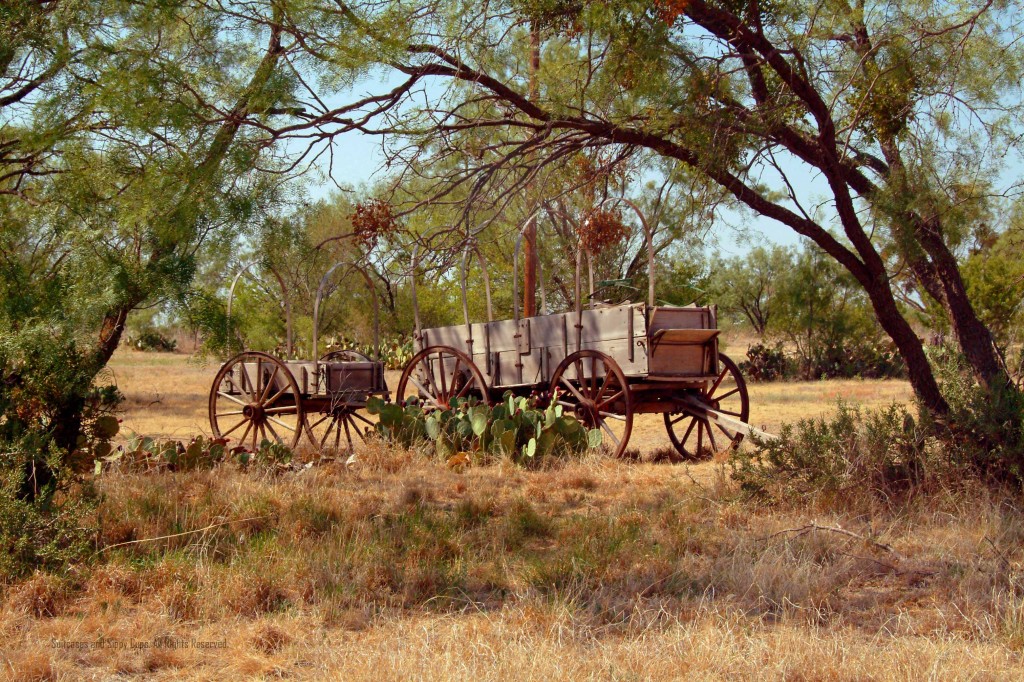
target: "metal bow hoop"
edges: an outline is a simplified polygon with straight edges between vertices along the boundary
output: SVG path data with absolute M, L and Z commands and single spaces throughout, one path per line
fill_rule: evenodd
M 624 197 L 610 197 L 601 201 L 589 211 L 584 221 L 589 220 L 593 214 L 609 203 L 623 203 L 633 210 L 639 219 L 645 234 L 645 238 L 648 254 L 648 276 L 649 280 L 648 305 L 653 308 L 655 304 L 655 255 L 653 243 L 653 233 L 643 213 L 633 201 Z
M 493 322 L 493 316 L 489 275 L 485 262 L 475 241 L 468 241 L 463 250 L 461 262 L 460 283 L 463 310 L 467 336 L 465 340 L 468 354 L 473 357 L 473 337 L 468 305 L 467 284 L 467 267 L 470 251 L 474 252 L 478 260 L 484 284 L 487 308 L 487 322 Z
M 623 197 L 610 197 L 601 201 L 589 211 L 583 220 L 587 221 L 599 210 L 608 203 L 623 203 L 630 207 L 639 218 L 644 231 L 648 254 L 649 287 L 648 298 L 648 304 L 652 309 L 655 304 L 655 263 L 653 243 L 653 233 L 643 213 L 635 203 Z M 577 350 L 582 350 L 582 305 L 581 276 L 582 256 L 584 249 L 582 242 L 582 236 L 580 236 L 577 252 L 576 261 L 575 281 Z M 593 272 L 591 268 L 590 294 L 593 295 Z M 592 255 L 587 251 L 588 261 Z
M 292 312 L 290 300 L 287 289 L 283 280 L 279 273 L 273 268 L 268 268 L 278 281 L 280 287 L 282 291 L 282 299 L 285 307 L 286 323 L 286 352 L 289 359 L 292 355 L 293 347 L 292 322 Z M 229 291 L 226 310 L 226 331 L 229 336 L 231 328 L 230 324 L 232 305 L 234 291 L 237 284 L 241 277 L 249 271 L 253 266 L 259 264 L 256 260 L 246 265 L 237 272 L 232 281 Z
M 379 310 L 376 289 L 372 279 L 364 267 L 356 263 L 350 263 L 338 262 L 331 267 L 322 278 L 318 286 L 316 297 L 314 301 L 312 353 L 314 361 L 319 358 L 318 351 L 319 319 L 320 306 L 323 298 L 325 288 L 332 274 L 343 265 L 347 265 L 361 274 L 366 282 L 371 294 L 374 317 L 374 361 L 379 362 L 380 337 L 379 332 Z
M 513 317 L 517 324 L 520 318 L 518 275 L 519 255 L 524 237 L 525 233 L 531 222 L 537 218 L 543 209 L 537 209 L 523 222 L 517 232 L 517 236 L 514 249 L 513 266 Z M 541 301 L 541 309 L 547 311 L 544 282 L 542 271 L 538 271 L 538 280 L 540 285 Z M 538 269 L 540 270 L 540 259 L 538 259 Z

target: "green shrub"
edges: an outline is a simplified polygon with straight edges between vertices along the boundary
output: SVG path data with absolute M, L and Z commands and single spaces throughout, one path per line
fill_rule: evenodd
M 538 398 L 517 397 L 507 391 L 502 401 L 492 407 L 480 403 L 474 398 L 456 399 L 451 409 L 425 411 L 415 399 L 408 400 L 405 405 L 390 403 L 378 398 L 370 400 L 367 411 L 380 416 L 375 429 L 384 439 L 408 448 L 421 443 L 431 443 L 436 454 L 446 460 L 465 452 L 464 457 L 506 456 L 520 463 L 534 462 L 550 456 L 563 456 L 585 452 L 589 448 L 598 448 L 602 442 L 600 430 L 588 430 L 575 417 L 564 414 L 561 405 L 549 405 L 542 409 Z
M 784 424 L 775 440 L 752 438 L 753 447 L 734 452 L 731 461 L 733 476 L 744 490 L 771 501 L 780 501 L 811 498 L 842 503 L 855 503 L 866 499 L 892 501 L 919 488 L 949 469 L 952 464 L 928 425 L 919 423 L 902 404 L 895 403 L 883 409 L 867 411 L 840 401 L 834 416 L 800 420 L 797 424 Z
M 968 462 L 984 475 L 998 481 L 1012 482 L 1019 486 L 1024 484 L 1024 394 L 1012 384 L 985 391 L 975 380 L 965 359 L 957 350 L 942 346 L 928 348 L 929 359 L 932 363 L 943 394 L 950 408 L 949 418 L 936 425 L 936 432 L 960 461 Z
M 0 451 L 0 580 L 22 577 L 38 569 L 57 571 L 88 556 L 95 530 L 90 521 L 97 502 L 97 497 L 91 487 L 72 482 L 77 479 L 68 469 L 65 454 L 37 434 L 31 434 L 14 443 L 5 443 Z
M 162 334 L 156 330 L 150 329 L 143 331 L 136 336 L 132 336 L 128 338 L 128 344 L 133 348 L 140 351 L 153 352 L 174 352 L 177 348 L 177 341 Z
M 747 360 L 739 364 L 740 372 L 750 381 L 773 381 L 783 379 L 791 376 L 793 369 L 783 350 L 782 343 L 778 342 L 772 347 L 762 342 L 749 347 L 747 351 Z

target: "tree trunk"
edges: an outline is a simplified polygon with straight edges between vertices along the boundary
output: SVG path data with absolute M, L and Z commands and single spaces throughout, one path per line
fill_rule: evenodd
M 908 377 L 914 392 L 928 410 L 940 418 L 948 415 L 949 407 L 941 392 L 930 364 L 924 351 L 923 344 L 904 317 L 900 314 L 887 279 L 877 276 L 866 287 L 873 308 L 880 324 L 893 341 L 907 367 Z

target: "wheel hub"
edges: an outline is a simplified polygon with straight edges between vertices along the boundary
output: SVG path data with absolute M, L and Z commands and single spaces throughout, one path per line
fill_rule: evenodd
M 255 424 L 261 424 L 266 421 L 266 416 L 265 411 L 262 406 L 252 403 L 242 408 L 243 416 L 249 419 Z

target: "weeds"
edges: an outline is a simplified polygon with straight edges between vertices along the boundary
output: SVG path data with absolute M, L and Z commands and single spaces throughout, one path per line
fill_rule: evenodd
M 919 424 L 904 406 L 895 403 L 884 409 L 866 411 L 840 401 L 833 416 L 800 420 L 797 424 L 785 424 L 775 440 L 752 438 L 752 447 L 736 451 L 732 457 L 733 476 L 743 490 L 771 501 L 816 500 L 848 508 L 862 502 L 894 502 L 940 478 L 950 479 L 964 475 L 965 470 L 954 465 L 929 428 Z

